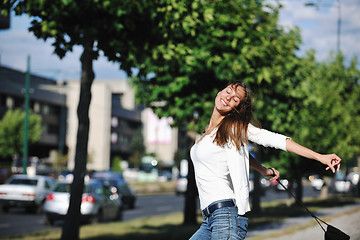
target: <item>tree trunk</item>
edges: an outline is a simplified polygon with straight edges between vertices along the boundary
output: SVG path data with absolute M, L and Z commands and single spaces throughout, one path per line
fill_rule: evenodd
M 87 156 L 88 151 L 87 146 L 88 146 L 89 124 L 89 108 L 91 100 L 91 88 L 94 78 L 93 65 L 92 67 L 93 57 L 93 41 L 88 41 L 84 46 L 84 50 L 80 59 L 82 68 L 79 101 L 77 110 L 78 120 L 77 140 L 75 158 L 75 167 L 73 173 L 74 177 L 70 192 L 71 194 L 68 212 L 63 226 L 61 239 L 66 240 L 70 239 L 75 240 L 79 239 L 80 217 L 81 217 L 80 208 L 84 184 L 84 178 L 87 172 L 86 170 Z
M 297 175 L 296 178 L 296 182 L 295 195 L 298 200 L 302 201 L 303 195 L 303 187 L 301 175 Z
M 196 217 L 197 207 L 196 207 L 198 192 L 197 194 L 197 189 L 195 179 L 194 167 L 192 162 L 189 158 L 188 161 L 188 173 L 187 180 L 188 178 L 187 190 L 185 194 L 185 198 L 184 217 L 184 223 L 182 224 L 189 225 L 196 225 L 197 223 Z
M 258 171 L 254 171 L 253 174 L 254 177 L 253 178 L 254 187 L 251 198 L 252 200 L 252 212 L 255 213 L 261 213 L 261 208 L 260 204 L 261 198 L 261 191 L 260 178 L 260 174 Z
M 259 172 L 255 170 L 254 172 L 253 179 L 254 187 L 251 198 L 252 206 L 252 207 L 251 211 L 254 213 L 261 213 L 261 204 L 260 206 L 261 198 L 261 191 L 260 178 L 260 174 Z M 258 146 L 256 146 L 255 150 L 254 148 L 255 153 L 255 157 L 254 158 L 256 157 L 257 161 L 262 162 L 263 160 L 263 151 L 262 147 Z

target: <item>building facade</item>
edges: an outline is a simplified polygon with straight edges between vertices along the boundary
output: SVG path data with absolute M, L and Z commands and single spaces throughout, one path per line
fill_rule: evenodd
M 49 157 L 50 151 L 55 150 L 65 154 L 67 150 L 65 141 L 66 129 L 66 95 L 60 92 L 59 87 L 57 82 L 53 80 L 33 75 L 30 75 L 30 86 L 29 90 L 30 94 L 29 109 L 34 113 L 40 115 L 42 119 L 43 129 L 39 142 L 29 145 L 29 156 L 35 156 L 41 159 Z M 12 109 L 24 109 L 25 97 L 25 73 L 21 72 L 2 66 L 0 66 L 0 119 L 4 116 L 7 110 Z
M 126 80 L 95 80 L 92 86 L 92 98 L 89 111 L 90 126 L 89 129 L 88 158 L 87 170 L 106 170 L 111 167 L 114 157 L 120 157 L 127 162 L 132 154 L 131 149 L 131 142 L 137 130 L 142 129 L 146 153 L 153 153 L 159 161 L 169 165 L 173 164 L 174 155 L 177 149 L 177 130 L 170 128 L 171 120 L 165 118 L 161 119 L 157 118 L 150 109 L 145 109 L 135 104 L 135 94 L 134 90 Z M 67 123 L 68 128 L 67 135 L 67 144 L 69 148 L 69 170 L 74 167 L 75 150 L 77 129 L 77 118 L 76 111 L 79 95 L 80 88 L 79 81 L 68 81 L 66 85 L 68 114 Z
M 118 157 L 124 160 L 128 160 L 132 154 L 131 149 L 131 142 L 137 130 L 141 129 L 143 136 L 146 153 L 154 154 L 159 161 L 169 165 L 173 164 L 174 155 L 177 149 L 177 130 L 170 127 L 171 118 L 159 118 L 149 109 L 144 109 L 135 104 L 135 92 L 127 80 L 94 80 L 91 91 L 92 97 L 89 112 L 90 125 L 89 131 L 87 170 L 106 170 L 111 168 L 113 158 Z M 66 81 L 57 81 L 37 76 L 31 74 L 30 81 L 30 109 L 41 116 L 43 124 L 43 132 L 39 142 L 29 147 L 29 156 L 33 156 L 50 159 L 51 152 L 57 151 L 68 158 L 67 164 L 70 171 L 74 168 L 78 122 L 77 111 L 80 92 L 80 80 Z M 8 109 L 24 108 L 25 73 L 14 70 L 0 65 L 0 120 Z

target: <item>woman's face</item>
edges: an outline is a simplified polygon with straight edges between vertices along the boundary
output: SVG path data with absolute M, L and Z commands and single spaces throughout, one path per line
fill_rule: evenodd
M 237 107 L 242 99 L 244 98 L 245 92 L 242 86 L 230 85 L 228 86 L 218 93 L 215 99 L 215 106 L 217 110 L 220 114 L 224 115 L 233 109 Z

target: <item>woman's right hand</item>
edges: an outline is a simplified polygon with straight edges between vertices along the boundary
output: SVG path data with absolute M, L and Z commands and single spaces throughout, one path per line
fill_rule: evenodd
M 274 168 L 267 168 L 265 173 L 264 176 L 267 177 L 273 177 L 270 179 L 271 181 L 279 179 L 280 175 L 278 171 Z

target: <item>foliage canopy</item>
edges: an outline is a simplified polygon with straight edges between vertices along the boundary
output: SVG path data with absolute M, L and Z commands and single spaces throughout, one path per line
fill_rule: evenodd
M 23 152 L 24 126 L 24 122 L 25 114 L 22 110 L 18 109 L 13 110 L 11 109 L 6 112 L 6 113 L 0 122 L 0 155 L 4 157 L 9 157 L 20 156 Z M 43 130 L 42 127 L 42 121 L 40 116 L 31 112 L 30 111 L 29 118 L 28 139 L 29 143 L 34 143 L 38 141 Z

